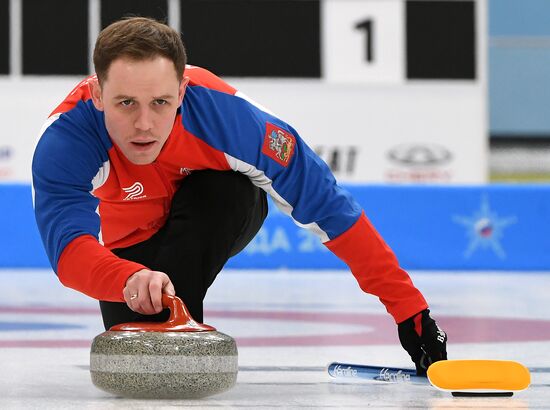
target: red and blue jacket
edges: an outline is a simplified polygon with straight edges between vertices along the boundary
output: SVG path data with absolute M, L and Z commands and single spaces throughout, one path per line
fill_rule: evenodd
M 373 227 L 360 207 L 347 191 L 338 186 L 328 167 L 304 142 L 293 128 L 253 102 L 216 76 L 202 68 L 187 66 L 185 74 L 190 79 L 182 105 L 178 109 L 173 128 L 157 159 L 149 165 L 135 165 L 128 160 L 111 140 L 105 126 L 104 114 L 95 108 L 91 99 L 88 84 L 90 77 L 81 82 L 53 112 L 44 126 L 34 154 L 32 168 L 34 201 L 36 220 L 51 265 L 63 284 L 100 300 L 124 302 L 122 291 L 129 276 L 146 267 L 117 257 L 109 250 L 130 246 L 148 239 L 166 222 L 172 198 L 180 183 L 191 171 L 204 169 L 233 170 L 245 174 L 254 184 L 267 192 L 279 208 L 299 225 L 315 233 L 326 246 L 348 265 L 363 290 L 379 297 L 398 324 L 427 307 L 425 299 L 412 283 L 407 273 L 399 267 L 396 257 Z

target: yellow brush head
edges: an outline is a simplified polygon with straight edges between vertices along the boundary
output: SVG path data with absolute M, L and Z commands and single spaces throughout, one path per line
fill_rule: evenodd
M 430 382 L 433 386 L 441 390 L 453 392 L 476 393 L 500 393 L 520 391 L 528 388 L 530 381 L 530 374 L 528 369 L 520 363 L 514 361 L 492 360 L 445 360 L 434 363 L 428 368 L 427 375 Z

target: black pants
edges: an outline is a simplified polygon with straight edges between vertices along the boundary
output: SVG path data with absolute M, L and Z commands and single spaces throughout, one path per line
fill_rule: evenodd
M 170 215 L 165 225 L 149 239 L 133 246 L 112 250 L 117 256 L 143 264 L 152 270 L 161 271 L 169 276 L 175 288 L 176 295 L 184 301 L 192 317 L 199 322 L 203 322 L 203 301 L 207 290 L 230 257 L 240 252 L 253 238 L 259 230 L 267 214 L 267 202 L 265 192 L 253 185 L 247 177 L 239 173 L 231 171 L 224 172 L 207 170 L 195 172 L 183 180 L 180 187 L 173 197 Z M 100 306 L 105 328 L 108 329 L 115 324 L 139 321 L 164 321 L 168 319 L 169 310 L 153 315 L 142 315 L 133 311 L 124 303 L 100 301 Z

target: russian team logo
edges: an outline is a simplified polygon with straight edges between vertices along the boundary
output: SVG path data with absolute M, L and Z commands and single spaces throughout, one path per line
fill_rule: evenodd
M 286 131 L 270 123 L 266 123 L 266 134 L 264 138 L 264 143 L 261 151 L 284 167 L 288 166 L 289 162 L 293 155 L 296 142 L 294 136 Z
M 142 198 L 146 197 L 146 195 L 142 195 L 144 191 L 144 189 L 143 185 L 139 182 L 135 182 L 132 186 L 121 189 L 128 195 L 123 199 L 126 200 L 133 200 Z
M 480 209 L 470 216 L 454 215 L 453 218 L 454 222 L 463 225 L 466 229 L 469 240 L 469 244 L 464 254 L 464 258 L 470 258 L 475 251 L 479 248 L 489 248 L 501 259 L 506 259 L 506 253 L 502 246 L 501 241 L 504 235 L 504 229 L 513 224 L 517 223 L 519 219 L 515 216 L 500 217 L 495 211 L 491 209 L 487 196 L 482 197 Z

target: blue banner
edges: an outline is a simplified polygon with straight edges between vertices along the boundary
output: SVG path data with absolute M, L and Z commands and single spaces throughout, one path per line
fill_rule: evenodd
M 36 226 L 33 209 L 31 189 L 29 185 L 0 185 L 0 225 L 2 233 L 0 236 L 0 267 L 12 267 L 41 268 L 50 267 L 48 259 L 45 252 Z
M 550 240 L 547 232 L 550 227 L 550 187 L 541 185 L 425 186 L 410 185 L 372 186 L 348 186 L 347 188 L 364 208 L 369 218 L 396 254 L 402 266 L 407 269 L 432 270 L 550 270 Z M 268 268 L 337 269 L 345 266 L 312 235 L 295 226 L 271 204 L 271 212 L 260 233 L 245 250 L 230 261 L 228 266 L 239 268 Z
M 402 266 L 407 269 L 430 270 L 550 270 L 550 242 L 547 231 L 550 226 L 550 186 L 542 185 L 425 186 L 411 185 L 369 185 L 347 187 L 362 206 L 375 226 L 395 252 Z M 270 213 L 262 229 L 245 250 L 229 261 L 227 267 L 245 269 L 340 269 L 346 267 L 314 235 L 298 227 L 270 202 Z M 36 227 L 32 210 L 31 191 L 29 185 L 0 185 L 0 222 L 3 234 L 0 238 L 0 267 L 18 267 L 41 268 L 49 266 Z

